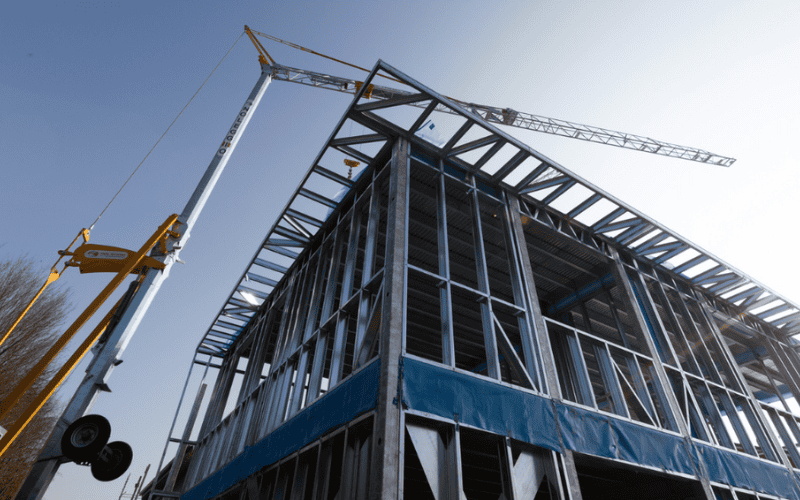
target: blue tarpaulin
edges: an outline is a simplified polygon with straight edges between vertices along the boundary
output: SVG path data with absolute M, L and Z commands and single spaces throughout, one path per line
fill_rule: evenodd
M 401 358 L 401 403 L 408 408 L 442 417 L 555 451 L 566 449 L 579 453 L 624 461 L 691 475 L 698 475 L 696 464 L 702 459 L 711 481 L 778 495 L 795 500 L 800 500 L 800 494 L 788 470 L 784 467 L 685 439 L 680 436 L 513 388 L 445 367 L 411 358 Z M 191 500 L 213 497 L 334 429 L 375 407 L 379 383 L 379 362 L 375 361 L 310 406 L 182 496 L 182 500 Z
M 800 496 L 787 468 L 685 439 L 680 436 L 593 411 L 514 389 L 448 368 L 409 358 L 403 358 L 403 401 L 409 408 L 454 420 L 552 450 L 561 451 L 561 446 L 575 452 L 624 461 L 697 476 L 696 464 L 700 458 L 705 462 L 709 477 L 713 481 L 799 500 Z
M 800 494 L 788 470 L 777 464 L 771 464 L 735 453 L 729 452 L 695 442 L 696 455 L 703 460 L 706 466 L 710 480 L 762 492 L 780 495 L 781 497 L 796 499 L 800 498 Z
M 578 452 L 607 458 L 620 459 L 633 463 L 651 466 L 687 474 L 695 474 L 695 469 L 685 441 L 682 437 L 572 406 L 556 403 L 557 411 L 565 448 Z
M 514 389 L 495 383 L 410 358 L 403 358 L 403 401 L 409 408 L 456 420 L 460 422 L 559 452 L 560 447 L 555 429 L 555 420 L 553 407 L 549 399 Z
M 346 423 L 376 406 L 379 382 L 379 359 L 372 363 L 330 391 L 330 392 L 254 445 L 246 448 L 240 455 L 181 496 L 181 500 L 190 500 L 210 498 L 223 492 L 264 467 L 276 462 L 320 437 L 327 432 Z

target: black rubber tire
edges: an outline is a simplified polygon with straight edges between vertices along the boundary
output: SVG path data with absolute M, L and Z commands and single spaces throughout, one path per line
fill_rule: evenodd
M 107 419 L 99 415 L 86 415 L 73 422 L 65 431 L 61 440 L 62 455 L 77 463 L 85 463 L 93 461 L 108 442 L 111 432 L 111 428 Z
M 94 478 L 102 482 L 112 481 L 120 477 L 129 467 L 132 461 L 133 455 L 132 448 L 127 443 L 120 441 L 117 441 L 106 444 L 106 452 L 102 455 L 98 456 L 96 460 L 91 463 L 91 472 Z M 101 460 L 103 455 L 110 455 L 108 461 Z

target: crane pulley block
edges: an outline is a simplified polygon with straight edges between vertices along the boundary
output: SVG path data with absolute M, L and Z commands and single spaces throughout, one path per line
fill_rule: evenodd
M 99 272 L 120 272 L 132 259 L 136 258 L 136 252 L 122 248 L 110 246 L 85 243 L 76 249 L 67 265 L 78 267 L 81 274 Z M 131 274 L 140 274 L 145 267 L 159 269 L 165 269 L 165 264 L 149 256 L 144 256 L 137 267 L 131 270 Z
M 374 91 L 374 86 L 373 84 L 369 84 L 366 89 L 363 95 L 364 98 L 369 99 L 372 97 L 373 89 Z M 360 89 L 364 82 L 360 81 L 356 81 L 355 84 L 355 92 L 357 93 Z

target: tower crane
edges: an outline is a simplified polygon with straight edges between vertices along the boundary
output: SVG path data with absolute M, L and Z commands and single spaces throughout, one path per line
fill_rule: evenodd
M 59 420 L 57 428 L 51 435 L 34 467 L 16 498 L 21 499 L 41 498 L 64 459 L 58 452 L 61 435 L 66 427 L 83 415 L 93 404 L 99 391 L 108 389 L 106 383 L 112 369 L 121 362 L 121 355 L 174 263 L 179 262 L 178 253 L 188 240 L 190 232 L 268 85 L 273 80 L 291 82 L 351 94 L 359 92 L 364 83 L 360 81 L 281 65 L 275 62 L 255 36 L 260 36 L 366 71 L 366 69 L 329 57 L 306 48 L 245 27 L 245 32 L 258 50 L 262 74 L 241 109 L 180 216 L 174 214 L 159 231 L 159 237 L 168 234 L 160 247 L 148 259 L 159 261 L 147 267 L 125 305 L 117 311 L 117 322 L 104 334 L 106 341 L 95 349 L 95 357 L 78 389 Z M 471 103 L 452 99 L 469 111 L 492 123 L 504 125 L 655 154 L 727 167 L 733 164 L 735 159 L 715 154 L 705 150 L 668 143 L 637 135 L 531 114 L 510 109 Z M 415 94 L 398 89 L 370 84 L 363 94 L 365 98 L 405 100 L 407 104 L 427 109 L 429 105 Z M 90 349 L 99 335 L 92 334 L 77 359 Z M 140 251 L 137 261 L 131 261 L 129 268 L 135 267 L 152 245 Z M 454 110 L 437 104 L 435 111 L 454 114 Z M 58 277 L 52 275 L 42 289 Z M 46 398 L 58 384 L 55 380 Z M 345 163 L 352 168 L 356 162 Z M 175 232 L 167 230 L 174 225 Z M 6 436 L 9 442 L 13 436 Z

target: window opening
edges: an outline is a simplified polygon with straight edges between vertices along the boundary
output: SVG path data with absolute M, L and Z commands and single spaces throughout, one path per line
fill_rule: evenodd
M 438 190 L 438 176 L 434 170 L 427 168 L 416 162 L 412 162 L 411 171 L 409 204 L 408 255 L 409 264 L 416 266 L 432 273 L 441 275 L 444 271 L 439 269 L 438 227 L 437 216 Z
M 512 262 L 513 255 L 509 251 L 510 247 L 505 227 L 505 208 L 503 204 L 480 194 L 479 199 L 483 243 L 488 275 L 489 289 L 493 296 L 511 303 L 515 303 L 514 289 L 516 285 L 515 273 L 512 274 Z
M 463 492 L 468 500 L 498 499 L 502 496 L 509 498 L 510 494 L 503 492 L 509 489 L 503 478 L 503 469 L 508 466 L 504 464 L 505 444 L 499 436 L 464 428 L 460 429 L 460 442 L 462 469 Z
M 441 363 L 443 363 L 443 325 L 441 317 L 440 290 L 436 279 L 409 268 L 407 281 L 406 352 Z
M 468 186 L 450 179 L 445 179 L 448 247 L 450 255 L 450 278 L 462 284 L 477 290 L 479 288 L 472 215 L 471 200 Z
M 488 374 L 487 358 L 480 304 L 478 303 L 479 295 L 462 289 L 458 287 L 452 287 L 452 305 L 453 329 L 456 367 L 484 375 Z

